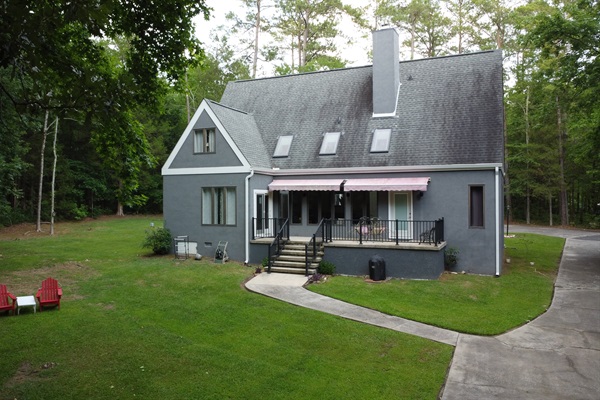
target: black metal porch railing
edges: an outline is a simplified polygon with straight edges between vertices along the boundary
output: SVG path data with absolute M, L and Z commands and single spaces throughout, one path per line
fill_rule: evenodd
M 362 244 L 364 241 L 375 242 L 416 243 L 439 244 L 444 241 L 444 218 L 432 221 L 385 220 L 374 218 L 362 218 L 358 220 L 347 220 L 343 219 L 331 220 L 325 220 L 329 226 L 324 229 L 325 235 L 323 240 L 332 241 L 357 241 Z
M 283 218 L 252 218 L 252 239 L 265 238 L 270 238 L 275 237 L 277 233 L 287 219 Z
M 285 219 L 282 223 L 276 234 L 274 239 L 271 243 L 268 248 L 268 257 L 267 272 L 271 273 L 271 268 L 275 257 L 279 256 L 284 246 L 285 242 L 289 240 L 289 220 Z
M 311 239 L 312 255 L 318 243 L 336 241 L 355 241 L 361 244 L 365 241 L 372 242 L 415 243 L 439 244 L 444 241 L 444 218 L 432 221 L 420 220 L 387 220 L 363 217 L 357 220 L 343 219 L 323 219 Z M 252 225 L 253 239 L 262 238 L 278 238 L 281 232 L 281 237 L 289 240 L 289 219 L 275 218 L 253 218 Z
M 328 225 L 328 220 L 322 219 L 318 226 L 317 230 L 315 232 L 312 236 L 310 240 L 305 246 L 305 275 L 308 276 L 308 272 L 309 266 L 316 258 L 318 254 L 318 249 L 321 243 L 326 240 L 326 233 L 328 229 L 326 229 Z

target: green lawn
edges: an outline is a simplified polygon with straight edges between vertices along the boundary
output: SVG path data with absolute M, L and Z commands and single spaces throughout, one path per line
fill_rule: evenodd
M 545 311 L 551 303 L 553 288 L 565 239 L 531 234 L 518 234 L 513 238 L 505 238 L 506 253 L 504 257 L 512 259 L 509 265 L 505 263 L 503 273 L 499 278 L 484 276 L 453 274 L 445 274 L 437 281 L 414 281 L 394 279 L 379 283 L 370 283 L 359 277 L 333 276 L 326 283 L 308 286 L 313 291 L 390 314 L 461 332 L 483 335 L 496 335 L 521 325 L 535 318 Z
M 222 265 L 193 260 L 177 261 L 170 256 L 151 257 L 139 246 L 151 221 L 160 225 L 160 219 L 136 217 L 58 224 L 55 237 L 30 235 L 0 240 L 0 280 L 16 295 L 34 294 L 42 279 L 53 275 L 62 285 L 64 294 L 60 310 L 48 310 L 35 315 L 29 310 L 19 316 L 0 316 L 0 399 L 120 399 L 124 398 L 169 399 L 435 399 L 443 385 L 453 347 L 301 308 L 248 292 L 243 287 L 243 283 L 255 270 L 232 262 Z

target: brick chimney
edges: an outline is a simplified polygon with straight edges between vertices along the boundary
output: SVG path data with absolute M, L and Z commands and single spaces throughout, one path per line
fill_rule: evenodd
M 399 73 L 399 39 L 398 34 L 394 28 L 385 28 L 374 32 L 373 33 L 373 113 L 375 117 L 382 116 L 394 115 L 396 110 L 398 92 L 400 84 Z

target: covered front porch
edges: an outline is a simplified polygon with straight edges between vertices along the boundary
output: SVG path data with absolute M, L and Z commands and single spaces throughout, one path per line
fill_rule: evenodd
M 251 245 L 268 259 L 266 271 L 311 274 L 317 270 L 319 262 L 326 261 L 333 263 L 336 267 L 336 273 L 347 275 L 369 275 L 369 260 L 376 255 L 383 258 L 387 264 L 387 276 L 408 279 L 437 279 L 444 270 L 444 249 L 446 245 L 444 238 L 444 220 L 422 221 L 382 220 L 362 218 L 357 220 L 329 220 L 323 219 L 311 236 L 295 236 L 290 234 L 291 228 L 288 219 L 253 219 L 252 227 L 260 226 L 264 227 L 260 235 L 254 235 Z

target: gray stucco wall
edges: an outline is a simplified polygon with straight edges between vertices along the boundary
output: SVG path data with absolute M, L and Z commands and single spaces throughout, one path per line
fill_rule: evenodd
M 431 180 L 426 191 L 420 197 L 417 192 L 413 192 L 413 220 L 436 220 L 444 217 L 445 237 L 448 246 L 459 249 L 459 259 L 455 270 L 479 274 L 493 275 L 496 271 L 496 234 L 499 230 L 500 249 L 503 250 L 502 221 L 502 212 L 497 217 L 495 199 L 496 191 L 495 170 L 474 171 L 468 170 L 440 172 L 426 172 L 394 174 L 394 177 L 430 177 Z M 484 189 L 484 228 L 469 228 L 469 185 L 482 185 Z M 378 207 L 379 219 L 389 219 L 389 192 L 378 192 Z M 291 235 L 309 236 L 314 233 L 317 225 L 301 224 L 291 224 Z M 364 179 L 391 176 L 382 174 L 347 175 L 342 178 L 359 178 Z M 498 189 L 500 200 L 500 209 L 502 210 L 502 198 L 503 194 L 502 183 Z M 303 216 L 307 211 L 306 198 L 303 198 Z M 346 217 L 350 218 L 349 200 L 346 205 Z M 323 179 L 336 177 L 329 175 L 318 176 Z M 310 179 L 315 177 L 299 176 L 298 179 Z
M 431 182 L 428 189 L 420 199 L 416 201 L 414 207 L 414 219 L 433 219 L 444 217 L 445 237 L 448 247 L 454 247 L 460 251 L 458 263 L 455 270 L 473 273 L 491 275 L 495 274 L 496 262 L 496 231 L 503 228 L 497 226 L 495 199 L 495 174 L 494 170 L 481 171 L 439 172 L 431 175 Z M 469 228 L 469 185 L 483 185 L 484 191 L 484 228 Z M 503 238 L 500 234 L 501 248 L 503 248 Z M 504 193 L 500 191 L 499 195 L 501 199 Z
M 215 153 L 194 153 L 194 131 L 192 130 L 185 140 L 183 145 L 171 164 L 171 168 L 188 168 L 209 167 L 232 166 L 238 166 L 243 165 L 228 144 L 219 130 L 217 128 L 215 138 Z M 206 112 L 205 110 L 200 116 L 193 129 L 212 128 L 216 126 Z
M 325 245 L 325 251 L 324 260 L 331 262 L 336 266 L 336 274 L 353 275 L 369 275 L 369 260 L 376 255 L 380 256 L 385 260 L 386 277 L 391 277 L 409 279 L 437 279 L 444 271 L 444 264 L 443 249 L 429 250 L 421 250 L 390 248 L 369 248 L 368 246 L 340 247 Z
M 189 175 L 179 176 L 163 176 L 163 206 L 164 224 L 166 228 L 170 229 L 173 236 L 188 235 L 190 241 L 197 242 L 197 249 L 200 254 L 212 257 L 219 241 L 228 241 L 227 249 L 229 257 L 235 260 L 244 261 L 245 250 L 244 245 L 245 239 L 244 230 L 245 222 L 244 205 L 245 174 L 209 174 L 200 176 Z M 201 215 L 202 187 L 236 187 L 236 224 L 231 226 L 221 225 L 202 225 Z
M 423 195 L 413 194 L 413 220 L 434 220 L 444 217 L 446 246 L 457 248 L 460 252 L 456 271 L 492 275 L 496 273 L 496 234 L 499 233 L 500 249 L 503 249 L 502 215 L 496 216 L 495 191 L 495 172 L 491 170 L 481 171 L 455 171 L 398 174 L 394 176 L 429 176 L 431 181 Z M 189 235 L 191 241 L 197 241 L 199 252 L 212 256 L 219 240 L 229 241 L 228 253 L 231 259 L 245 261 L 245 207 L 244 195 L 246 174 L 208 174 L 200 176 L 164 176 L 164 209 L 165 225 L 176 235 Z M 207 186 L 236 186 L 237 213 L 235 226 L 202 226 L 201 221 L 201 188 Z M 401 266 L 401 277 L 410 277 L 417 264 L 432 264 L 431 277 L 437 273 L 438 258 L 442 256 L 443 267 L 443 251 L 437 252 L 435 256 L 421 250 L 414 253 L 396 251 L 389 255 L 380 254 L 389 259 L 392 264 Z M 484 228 L 469 228 L 469 185 L 482 185 L 484 189 Z M 248 219 L 252 219 L 254 207 L 254 189 L 266 190 L 273 177 L 257 174 L 250 179 L 249 186 Z M 336 259 L 343 260 L 354 259 L 348 255 L 357 250 L 327 248 L 325 258 L 337 264 Z M 380 219 L 388 219 L 388 192 L 380 192 L 378 198 L 378 211 Z M 315 225 L 291 225 L 291 235 L 310 236 L 316 229 Z M 250 262 L 259 264 L 266 254 L 265 246 L 250 246 Z M 351 274 L 352 268 L 362 268 L 372 254 L 357 254 L 356 267 L 346 266 L 343 273 Z M 270 193 L 274 201 L 273 216 L 277 217 L 277 197 Z M 360 175 L 348 176 L 344 178 L 358 177 L 365 178 L 370 176 Z M 248 237 L 251 237 L 251 223 L 248 223 Z M 305 202 L 303 208 L 306 214 L 307 207 Z

